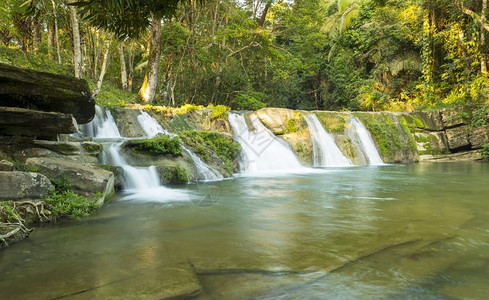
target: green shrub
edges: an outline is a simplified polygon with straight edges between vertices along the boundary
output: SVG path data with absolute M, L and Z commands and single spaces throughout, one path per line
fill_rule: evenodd
M 489 161 L 489 143 L 485 143 L 482 148 L 482 153 L 481 155 L 483 160 L 485 161 Z
M 220 118 L 226 119 L 227 115 L 227 110 L 228 112 L 229 108 L 223 105 L 218 105 L 214 107 L 213 110 L 211 117 L 212 120 Z
M 60 218 L 79 219 L 82 217 L 87 217 L 96 212 L 97 208 L 94 201 L 86 198 L 71 191 L 64 191 L 60 192 L 53 192 L 47 196 L 42 199 L 51 209 L 51 211 L 56 217 Z
M 168 184 L 184 184 L 190 181 L 191 176 L 190 175 L 185 168 L 178 166 L 170 166 L 165 168 L 165 171 L 163 175 L 164 179 L 164 181 Z
M 179 137 L 171 137 L 166 135 L 162 135 L 151 139 L 131 140 L 133 141 L 128 142 L 128 146 L 136 151 L 147 152 L 154 155 L 168 155 L 177 156 L 181 155 L 182 151 L 181 141 Z
M 100 144 L 95 144 L 89 143 L 91 144 L 85 143 L 83 145 L 84 150 L 90 153 L 97 153 L 102 151 L 102 145 Z
M 260 92 L 256 92 L 252 91 L 254 92 L 241 93 L 236 96 L 231 102 L 231 108 L 235 110 L 258 110 L 267 106 L 266 105 L 262 100 L 265 98 L 265 94 Z

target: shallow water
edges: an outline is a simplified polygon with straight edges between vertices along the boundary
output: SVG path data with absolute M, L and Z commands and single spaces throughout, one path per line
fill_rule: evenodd
M 115 199 L 104 207 L 98 215 L 79 222 L 52 225 L 36 229 L 28 239 L 0 252 L 0 299 L 159 299 L 181 294 L 194 295 L 199 291 L 198 299 L 305 299 L 404 298 L 452 299 L 456 298 L 485 299 L 489 293 L 489 164 L 473 163 L 428 164 L 328 169 L 322 172 L 254 178 L 240 177 L 226 181 L 182 187 L 189 196 L 174 203 L 155 203 Z

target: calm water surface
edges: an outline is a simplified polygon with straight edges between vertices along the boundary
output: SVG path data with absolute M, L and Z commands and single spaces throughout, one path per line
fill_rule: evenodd
M 184 294 L 202 299 L 345 299 L 360 298 L 487 299 L 489 292 L 489 164 L 473 163 L 428 164 L 332 169 L 320 173 L 258 178 L 240 177 L 215 184 L 189 185 L 187 192 L 204 196 L 212 193 L 217 201 L 213 206 L 199 206 L 185 198 L 173 204 L 115 200 L 106 205 L 98 215 L 83 221 L 37 228 L 28 239 L 0 252 L 0 299 L 157 299 Z

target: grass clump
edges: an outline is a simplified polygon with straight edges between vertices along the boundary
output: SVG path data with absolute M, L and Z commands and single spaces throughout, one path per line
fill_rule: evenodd
M 87 217 L 96 212 L 97 208 L 95 201 L 87 199 L 86 197 L 77 194 L 72 191 L 53 191 L 52 193 L 42 199 L 50 208 L 55 217 L 60 218 L 76 219 L 78 220 L 83 217 Z
M 163 155 L 180 156 L 182 152 L 181 138 L 177 137 L 171 137 L 166 135 L 162 135 L 154 138 L 149 139 L 135 140 L 128 142 L 128 146 L 133 149 L 137 151 L 149 153 L 153 155 Z
M 36 172 L 40 169 L 38 168 L 39 167 L 26 165 L 26 163 L 22 161 L 17 160 L 13 160 L 13 162 L 14 166 L 17 171 L 28 172 Z

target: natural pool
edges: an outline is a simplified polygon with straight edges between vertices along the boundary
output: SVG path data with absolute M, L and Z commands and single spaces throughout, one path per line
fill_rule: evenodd
M 180 295 L 193 296 L 199 291 L 197 299 L 307 299 L 416 298 L 447 299 L 460 298 L 483 299 L 489 294 L 489 163 L 421 163 L 409 165 L 328 169 L 318 173 L 263 177 L 241 177 L 221 182 L 187 186 L 190 193 L 205 195 L 212 192 L 217 202 L 211 206 L 198 206 L 186 198 L 174 203 L 153 203 L 115 199 L 104 207 L 97 216 L 68 224 L 57 224 L 36 229 L 28 239 L 0 252 L 0 299 L 158 299 Z

